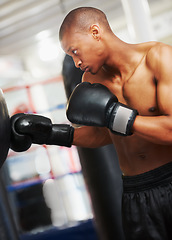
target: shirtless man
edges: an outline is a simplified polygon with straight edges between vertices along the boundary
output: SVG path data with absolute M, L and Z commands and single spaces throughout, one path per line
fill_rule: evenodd
M 32 115 L 18 115 L 12 117 L 12 141 L 11 148 L 16 151 L 22 151 L 28 149 L 32 143 L 58 144 L 70 147 L 71 144 L 83 147 L 93 148 L 113 143 L 117 151 L 120 167 L 123 173 L 123 204 L 122 211 L 124 231 L 127 240 L 147 240 L 151 239 L 160 240 L 172 239 L 172 209 L 171 205 L 172 197 L 172 97 L 172 47 L 158 42 L 151 42 L 140 44 L 128 44 L 122 41 L 113 33 L 103 12 L 97 9 L 88 7 L 75 9 L 66 16 L 60 28 L 60 39 L 62 47 L 66 53 L 72 56 L 76 66 L 84 70 L 83 82 L 76 87 L 70 98 L 67 110 L 67 116 L 72 122 L 82 125 L 76 128 L 64 125 L 52 125 L 49 120 Z
M 72 122 L 91 127 L 82 127 L 75 129 L 73 144 L 84 147 L 99 147 L 108 144 L 113 143 L 118 153 L 119 163 L 124 176 L 124 194 L 123 198 L 124 204 L 123 215 L 124 219 L 124 229 L 126 233 L 126 239 L 172 239 L 172 233 L 170 225 L 172 218 L 172 213 L 170 205 L 172 198 L 172 189 L 171 185 L 172 177 L 172 106 L 172 62 L 172 47 L 158 42 L 151 42 L 140 44 L 128 44 L 120 40 L 112 31 L 107 21 L 106 17 L 101 11 L 91 8 L 79 8 L 70 12 L 66 17 L 61 25 L 60 34 L 61 45 L 67 55 L 72 56 L 76 66 L 80 68 L 85 72 L 83 76 L 83 82 L 74 91 L 69 101 L 67 112 L 68 117 Z M 107 122 L 111 119 L 105 119 L 108 111 L 107 106 L 113 99 L 112 94 L 115 95 L 120 103 L 124 104 L 124 113 L 120 113 L 125 115 L 125 106 L 131 108 L 132 111 L 138 110 L 138 115 L 134 114 L 133 122 L 129 129 L 133 135 L 120 136 L 114 133 L 112 127 L 109 127 Z M 112 113 L 107 117 L 119 120 L 121 116 L 116 109 L 116 113 Z M 105 86 L 110 90 L 109 97 L 104 97 L 106 89 L 94 83 L 99 83 Z M 156 194 L 153 201 L 152 198 L 152 191 Z M 98 111 L 103 111 L 102 119 Z M 166 197 L 166 190 L 170 196 Z M 92 85 L 84 83 L 89 81 Z M 164 214 L 160 215 L 163 208 Z M 148 190 L 155 186 L 155 189 Z M 161 202 L 156 203 L 157 199 Z M 120 127 L 116 126 L 115 130 Z

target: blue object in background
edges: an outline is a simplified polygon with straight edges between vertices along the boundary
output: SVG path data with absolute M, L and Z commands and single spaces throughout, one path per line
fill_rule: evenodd
M 98 240 L 98 237 L 96 232 L 95 231 L 94 224 L 92 220 L 88 220 L 88 221 L 82 223 L 77 226 L 61 230 L 59 230 L 56 228 L 51 229 L 43 232 L 42 233 L 32 234 L 25 234 L 20 237 L 21 239 L 22 240 L 58 240 L 56 239 L 63 240 Z

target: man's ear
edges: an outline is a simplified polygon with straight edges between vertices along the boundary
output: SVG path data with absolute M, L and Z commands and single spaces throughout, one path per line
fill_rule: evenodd
M 91 35 L 92 35 L 94 39 L 99 41 L 101 38 L 100 29 L 99 25 L 95 24 L 94 24 L 92 25 L 91 25 L 90 29 Z

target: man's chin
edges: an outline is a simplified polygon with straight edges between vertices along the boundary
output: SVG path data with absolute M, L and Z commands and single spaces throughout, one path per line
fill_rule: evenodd
M 94 75 L 97 73 L 93 72 L 90 71 L 91 74 Z
M 89 72 L 93 75 L 97 74 L 98 72 L 99 71 L 94 71 L 90 70 Z

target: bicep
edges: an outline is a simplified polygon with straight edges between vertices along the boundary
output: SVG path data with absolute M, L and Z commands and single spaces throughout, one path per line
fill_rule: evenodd
M 168 46 L 164 46 L 160 51 L 159 58 L 157 61 L 157 72 L 155 68 L 156 73 L 155 73 L 157 81 L 157 98 L 159 109 L 162 115 L 172 116 L 172 47 Z
M 164 115 L 168 116 L 172 116 L 172 78 L 171 81 L 169 84 L 162 83 L 161 82 L 157 88 L 157 96 L 158 106 L 161 114 Z

